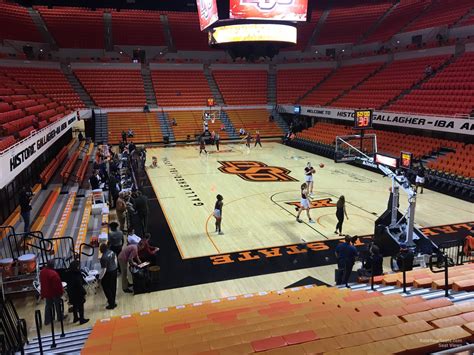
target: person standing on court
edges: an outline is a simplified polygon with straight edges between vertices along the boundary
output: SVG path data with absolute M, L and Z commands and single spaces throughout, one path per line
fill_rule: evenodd
M 216 146 L 217 151 L 219 151 L 220 136 L 218 132 L 217 132 L 214 137 L 214 141 Z
M 352 238 L 346 234 L 345 241 L 337 246 L 335 253 L 337 260 L 338 269 L 336 275 L 336 285 L 345 284 L 348 288 L 348 283 L 355 261 L 357 255 L 357 251 L 355 247 L 351 244 Z
M 21 213 L 24 223 L 24 233 L 29 233 L 30 231 L 30 221 L 32 206 L 31 207 L 31 202 L 33 194 L 29 188 L 25 186 L 23 186 L 20 192 L 19 197 L 19 201 Z
M 310 200 L 308 194 L 308 187 L 307 183 L 303 183 L 301 186 L 301 197 L 300 206 L 299 208 L 297 207 L 298 212 L 296 217 L 296 221 L 300 223 L 304 222 L 300 219 L 301 211 L 306 210 L 309 222 L 310 223 L 314 223 L 314 220 L 311 218 L 310 213 Z
M 222 235 L 224 234 L 221 229 L 222 216 L 223 200 L 223 196 L 219 194 L 216 197 L 216 201 L 213 214 L 215 218 L 216 233 L 220 234 L 218 235 Z
M 58 321 L 67 317 L 67 315 L 63 315 L 61 311 L 61 298 L 64 292 L 61 279 L 58 273 L 54 269 L 55 261 L 52 259 L 47 262 L 46 268 L 45 266 L 41 271 L 39 276 L 41 291 L 41 297 L 45 299 L 45 325 L 49 325 L 53 321 L 52 316 L 53 307 L 54 307 Z
M 421 188 L 420 194 L 423 194 L 423 189 L 425 181 L 425 170 L 421 162 L 420 163 L 416 173 L 415 186 L 415 192 L 418 192 L 418 187 L 422 187 Z
M 308 191 L 310 196 L 313 196 L 313 174 L 315 173 L 315 169 L 312 167 L 311 162 L 308 162 L 307 165 L 304 170 L 305 174 L 305 181 L 308 186 Z
M 117 258 L 114 252 L 110 250 L 106 243 L 100 244 L 99 250 L 102 254 L 100 259 L 101 269 L 99 276 L 103 290 L 107 300 L 108 304 L 105 308 L 110 310 L 115 308 L 117 305 L 115 301 L 116 297 L 117 279 Z
M 340 236 L 342 236 L 342 227 L 344 219 L 344 217 L 348 218 L 345 205 L 345 198 L 342 194 L 337 202 L 336 207 L 336 215 L 338 222 L 336 226 L 335 234 L 339 233 Z
M 118 223 L 114 221 L 115 222 L 111 222 L 109 226 L 110 228 L 108 235 L 108 242 L 110 250 L 111 250 L 118 256 L 122 249 L 123 243 L 123 233 L 122 231 L 118 229 Z
M 129 264 L 136 266 L 141 263 L 138 253 L 139 248 L 142 248 L 142 244 L 140 242 L 138 245 L 134 244 L 131 244 L 122 249 L 121 253 L 117 257 L 120 266 L 121 272 L 122 286 L 122 290 L 126 293 L 134 293 L 130 286 L 128 279 L 128 268 Z
M 140 191 L 137 191 L 137 196 L 135 199 L 135 203 L 134 201 L 136 211 L 141 222 L 143 230 L 143 235 L 147 232 L 148 224 L 148 215 L 149 211 L 148 204 L 148 200 L 146 196 Z
M 254 147 L 258 146 L 256 145 L 258 144 L 261 148 L 262 146 L 261 141 L 261 137 L 259 132 L 257 129 L 256 134 Z

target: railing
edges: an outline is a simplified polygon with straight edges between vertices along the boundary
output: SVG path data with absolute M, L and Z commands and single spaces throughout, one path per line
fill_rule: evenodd
M 449 286 L 448 288 L 449 280 L 448 282 L 449 277 L 448 273 L 449 265 L 449 256 L 445 254 L 442 255 L 442 259 L 440 261 L 440 256 L 439 254 L 431 255 L 429 261 L 429 265 L 431 272 L 435 273 L 439 273 L 444 272 L 445 283 L 444 286 L 445 293 L 445 297 L 449 297 Z
M 464 260 L 464 256 L 463 249 L 465 241 L 465 239 L 461 239 L 463 240 L 455 240 L 449 241 L 442 243 L 438 246 L 441 253 L 446 255 L 453 261 L 455 265 L 462 265 Z
M 51 259 L 55 260 L 59 260 L 63 264 L 62 266 L 67 269 L 70 263 L 75 257 L 74 250 L 74 242 L 73 238 L 69 236 L 64 237 L 60 237 L 41 240 L 41 245 L 51 245 L 51 248 L 48 249 L 49 253 L 45 253 L 46 264 Z M 58 249 L 54 253 L 54 245 L 58 245 Z
M 79 253 L 75 253 L 75 258 L 79 260 L 80 263 L 81 261 L 81 256 L 84 255 L 90 257 L 94 255 L 94 248 L 92 245 L 85 243 L 81 243 L 79 247 Z M 84 246 L 85 247 L 89 247 L 88 248 L 93 251 L 91 253 L 87 253 L 83 251 Z
M 14 232 L 9 234 L 8 233 L 7 238 L 3 238 L 2 243 L 3 243 L 2 250 L 2 257 L 9 258 L 16 260 L 21 256 L 29 253 L 40 254 L 41 258 L 40 264 L 44 265 L 47 261 L 46 257 L 51 251 L 53 247 L 52 243 L 45 239 L 41 231 L 34 231 L 26 233 L 15 233 L 14 228 L 9 226 L 0 228 L 9 229 Z
M 40 310 L 36 310 L 35 313 L 35 321 L 37 336 L 38 344 L 40 355 L 43 355 L 43 351 L 41 335 L 42 323 L 41 311 Z
M 24 343 L 28 343 L 26 323 L 24 319 L 20 319 L 13 304 L 10 300 L 1 301 L 0 308 L 0 324 L 3 334 L 2 349 L 2 353 L 7 353 L 19 351 L 23 354 Z

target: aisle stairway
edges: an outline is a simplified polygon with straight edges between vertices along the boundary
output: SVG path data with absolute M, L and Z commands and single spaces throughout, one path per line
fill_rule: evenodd
M 163 137 L 168 137 L 169 141 L 175 141 L 175 137 L 172 129 L 169 123 L 169 118 L 165 111 L 160 111 L 158 112 L 157 113 L 157 118 L 160 124 L 161 130 Z
M 55 335 L 56 347 L 52 348 L 51 349 L 52 339 L 51 335 L 46 335 L 41 337 L 43 352 L 47 354 L 80 354 L 80 353 L 92 330 L 92 327 L 83 329 L 65 332 L 65 336 L 61 338 L 58 334 Z M 40 354 L 39 342 L 37 338 L 34 338 L 25 348 L 24 354 Z M 54 333 L 58 333 L 58 329 L 56 329 Z M 48 327 L 44 327 L 45 331 Z M 20 355 L 20 352 L 16 353 Z

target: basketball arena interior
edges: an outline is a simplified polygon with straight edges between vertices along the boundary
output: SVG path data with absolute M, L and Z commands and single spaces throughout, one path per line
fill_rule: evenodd
M 474 344 L 474 0 L 83 0 L 0 0 L 0 279 L 2 295 L 0 306 L 0 344 L 1 354 L 432 354 L 473 354 Z

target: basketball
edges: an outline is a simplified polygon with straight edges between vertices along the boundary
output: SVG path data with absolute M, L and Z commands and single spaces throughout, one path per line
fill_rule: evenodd
M 324 168 L 325 165 L 322 163 L 320 163 L 319 166 L 320 168 Z

